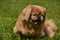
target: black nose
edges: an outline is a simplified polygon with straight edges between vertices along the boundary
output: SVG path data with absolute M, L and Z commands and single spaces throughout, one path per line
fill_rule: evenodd
M 41 17 L 40 16 L 36 16 L 36 19 L 32 21 L 36 22 L 36 21 L 40 22 L 41 21 Z
M 41 16 L 40 18 L 38 15 L 37 20 L 40 21 Z

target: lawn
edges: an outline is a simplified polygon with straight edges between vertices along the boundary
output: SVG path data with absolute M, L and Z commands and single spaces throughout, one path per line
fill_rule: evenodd
M 28 5 L 35 4 L 35 5 L 39 5 L 45 7 L 47 11 L 46 12 L 46 18 L 49 19 L 53 19 L 54 20 L 56 25 L 57 25 L 58 29 L 54 38 L 45 37 L 43 38 L 39 38 L 39 40 L 60 40 L 60 26 L 59 28 L 60 24 L 60 0 L 0 0 L 0 40 L 21 40 L 18 38 L 16 38 L 13 32 L 13 28 L 16 22 L 17 18 L 19 14 L 20 12 L 21 14 L 21 12 L 24 8 L 25 7 Z M 23 38 L 23 40 L 24 40 L 24 39 Z

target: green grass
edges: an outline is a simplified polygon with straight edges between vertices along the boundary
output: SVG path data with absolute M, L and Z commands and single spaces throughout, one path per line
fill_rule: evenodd
M 56 25 L 57 25 L 58 29 L 54 38 L 45 37 L 43 38 L 39 38 L 39 40 L 60 40 L 60 0 L 0 0 L 0 40 L 19 40 L 19 38 L 16 38 L 13 32 L 13 28 L 16 22 L 17 18 L 19 14 L 24 8 L 25 7 L 28 5 L 35 4 L 36 5 L 40 5 L 46 8 L 47 12 L 46 10 L 46 15 L 47 19 L 53 19 L 54 20 Z

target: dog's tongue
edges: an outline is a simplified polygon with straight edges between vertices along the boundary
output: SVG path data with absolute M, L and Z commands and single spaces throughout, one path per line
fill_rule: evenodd
M 38 22 L 33 23 L 36 24 L 38 24 Z

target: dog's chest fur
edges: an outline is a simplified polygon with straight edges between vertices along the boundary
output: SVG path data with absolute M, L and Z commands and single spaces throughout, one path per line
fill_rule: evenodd
M 25 25 L 25 28 L 27 33 L 23 34 L 25 35 L 32 36 L 43 36 L 44 35 L 43 32 L 43 25 L 42 24 L 36 27 L 33 27 L 33 26 L 29 24 L 30 25 Z

